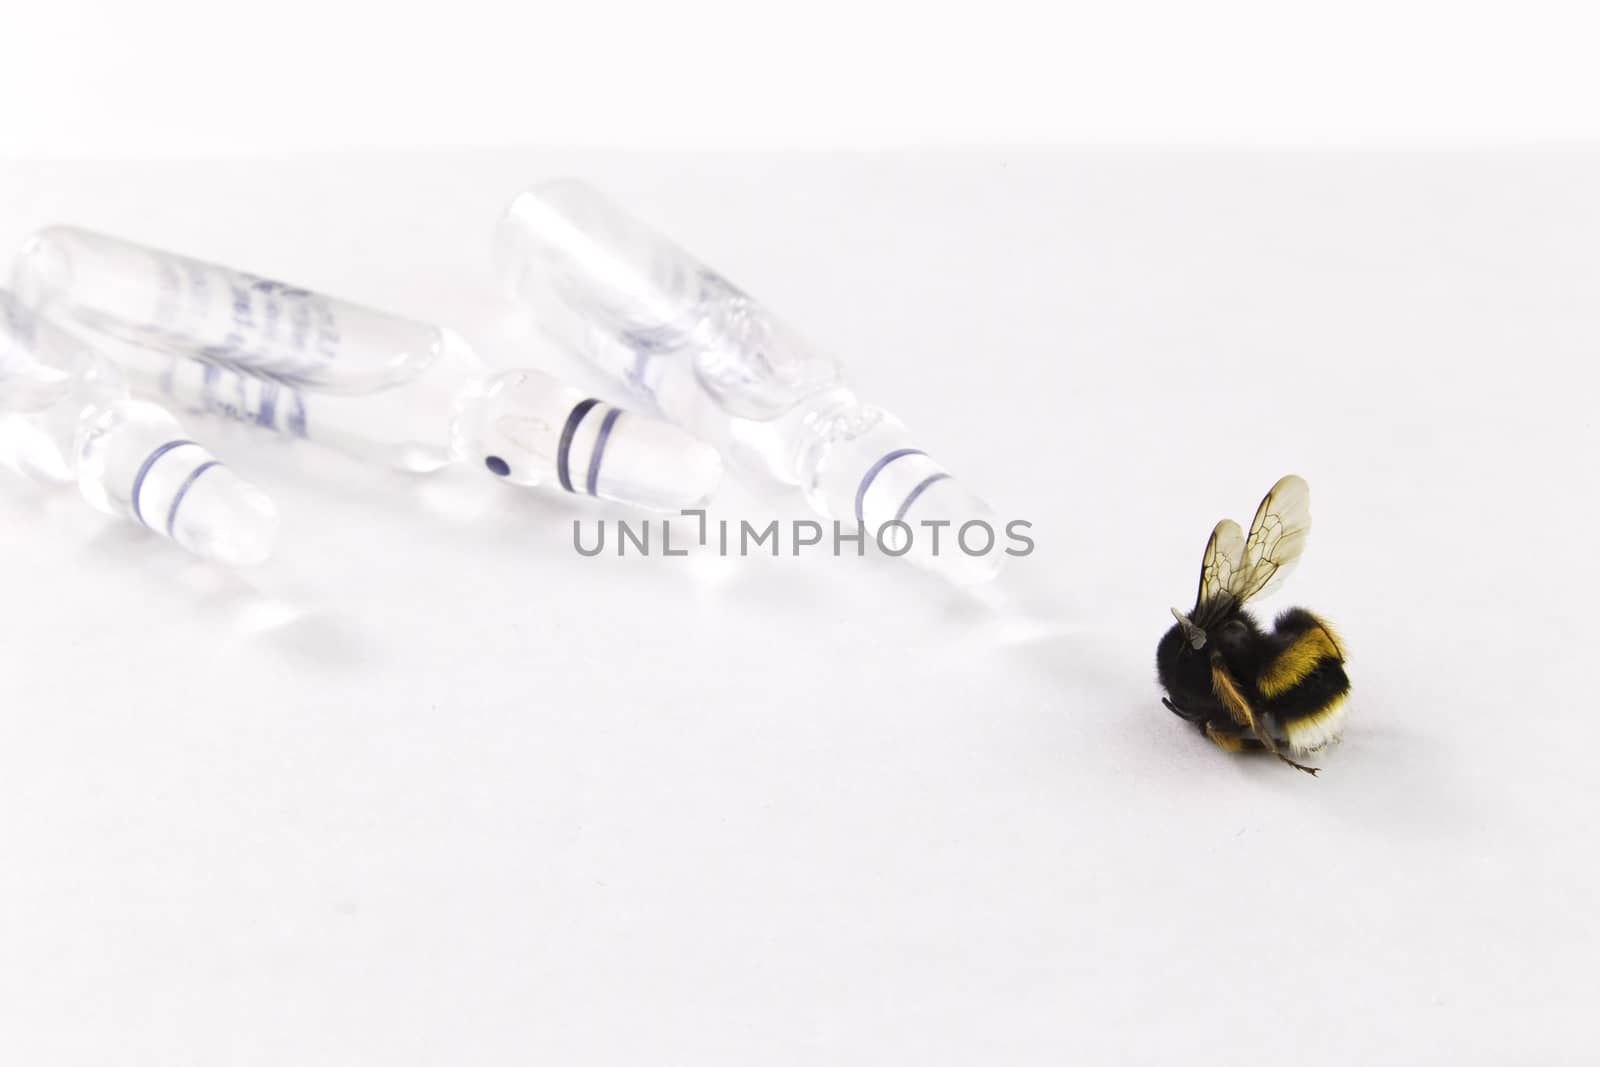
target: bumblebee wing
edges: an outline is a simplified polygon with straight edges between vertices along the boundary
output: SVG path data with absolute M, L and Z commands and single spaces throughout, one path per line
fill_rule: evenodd
M 1303 552 L 1310 530 L 1309 485 L 1297 475 L 1288 475 L 1278 481 L 1261 502 L 1243 547 L 1240 565 L 1234 572 L 1228 590 L 1239 604 L 1270 593 L 1286 578 Z
M 1238 602 L 1232 591 L 1237 581 L 1247 543 L 1245 535 L 1237 523 L 1225 518 L 1215 526 L 1205 549 L 1196 604 L 1191 616 L 1193 623 L 1203 628 L 1222 616 Z

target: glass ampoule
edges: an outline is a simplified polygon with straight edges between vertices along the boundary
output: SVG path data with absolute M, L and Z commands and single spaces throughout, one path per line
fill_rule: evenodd
M 472 464 L 514 485 L 558 489 L 669 513 L 705 503 L 720 483 L 723 465 L 716 450 L 666 422 L 636 415 L 598 400 L 538 370 L 523 368 L 489 374 L 464 347 L 446 364 L 437 364 L 416 381 L 361 395 L 325 393 L 201 359 L 191 354 L 106 338 L 104 348 L 138 391 L 186 413 L 216 416 L 331 447 L 364 460 L 415 472 L 429 472 L 458 461 Z
M 558 180 L 537 184 L 514 199 L 496 237 L 499 270 L 513 296 L 531 308 L 542 325 L 567 347 L 677 423 L 718 444 L 741 467 L 801 488 L 815 510 L 832 519 L 859 522 L 872 531 L 897 522 L 913 529 L 890 532 L 911 542 L 903 553 L 963 585 L 988 580 L 999 571 L 1003 553 L 969 554 L 953 547 L 957 532 L 976 521 L 994 527 L 994 513 L 923 451 L 896 417 L 857 398 L 834 359 L 822 353 L 746 293 L 582 182 Z M 949 525 L 939 549 L 923 527 Z
M 130 399 L 125 381 L 115 367 L 79 339 L 28 312 L 8 292 L 0 291 L 0 436 L 10 466 L 39 481 L 75 483 L 86 500 L 101 512 L 138 522 L 201 557 L 230 565 L 254 565 L 270 556 L 278 528 L 278 515 L 270 499 L 192 440 L 174 416 L 156 404 Z
M 458 461 L 471 463 L 513 484 L 561 489 L 654 510 L 672 511 L 705 503 L 720 483 L 723 467 L 717 451 L 671 424 L 621 411 L 531 368 L 491 372 L 463 338 L 452 331 L 324 296 L 309 290 L 84 230 L 53 226 L 30 237 L 15 267 L 15 288 L 39 313 L 80 333 L 111 355 L 141 392 L 159 397 L 186 412 L 218 415 L 339 448 L 358 457 L 420 472 Z
M 18 299 L 38 314 L 62 316 L 126 340 L 196 352 L 203 359 L 244 367 L 286 381 L 323 390 L 360 393 L 406 381 L 447 356 L 445 335 L 438 327 L 367 308 L 264 277 L 79 228 L 55 225 L 32 234 L 17 255 L 11 285 Z

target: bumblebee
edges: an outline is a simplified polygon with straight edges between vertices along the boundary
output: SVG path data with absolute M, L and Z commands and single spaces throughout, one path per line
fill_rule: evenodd
M 1327 621 L 1299 607 L 1280 614 L 1269 633 L 1244 608 L 1246 603 L 1277 588 L 1301 556 L 1310 530 L 1309 485 L 1293 474 L 1279 480 L 1261 502 L 1247 536 L 1233 520 L 1222 520 L 1213 530 L 1204 553 L 1196 604 L 1187 615 L 1173 608 L 1176 624 L 1162 637 L 1157 650 L 1157 677 L 1166 694 L 1162 703 L 1177 716 L 1194 724 L 1223 751 L 1266 750 L 1291 766 L 1315 775 L 1319 770 L 1290 758 L 1315 752 L 1340 739 L 1350 687 L 1341 641 Z

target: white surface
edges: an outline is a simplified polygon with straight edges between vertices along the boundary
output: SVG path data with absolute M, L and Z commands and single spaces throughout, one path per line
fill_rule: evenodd
M 486 235 L 501 204 L 527 179 L 562 172 L 589 175 L 842 354 L 865 393 L 891 406 L 1005 515 L 1033 521 L 1039 550 L 1009 572 L 1010 608 L 983 609 L 886 560 L 578 559 L 569 522 L 618 512 L 513 491 L 473 472 L 417 480 L 208 425 L 213 450 L 273 492 L 286 517 L 279 563 L 248 577 L 218 573 L 61 495 L 9 478 L 0 489 L 0 1047 L 23 1064 L 1259 1063 L 1582 1062 L 1596 942 L 1594 741 L 1593 357 L 1600 345 L 1600 155 L 1508 152 L 1422 155 L 1024 153 L 860 157 L 411 154 L 164 164 L 13 165 L 0 172 L 0 246 L 57 219 L 106 229 L 456 325 L 497 360 L 549 359 L 489 284 Z M 1188 605 L 1206 532 L 1293 469 L 1312 483 L 1316 531 L 1284 598 L 1326 612 L 1348 636 L 1356 697 L 1349 736 L 1319 779 L 1213 750 L 1158 705 L 1151 658 L 1171 604 Z M 717 515 L 797 514 L 793 499 L 740 492 Z
M 5 152 L 76 156 L 264 152 L 373 146 L 538 144 L 811 147 L 1191 139 L 1303 144 L 1600 136 L 1600 72 L 1592 60 L 1600 11 L 1584 0 L 1520 0 L 1515 4 L 1453 0 L 1344 0 L 1337 7 L 1266 0 L 1053 0 L 989 0 L 981 6 L 911 0 L 809 0 L 804 5 L 721 0 L 452 1 L 448 6 L 368 0 L 280 0 L 249 15 L 205 0 L 53 0 L 11 4 L 0 46 L 0 104 Z

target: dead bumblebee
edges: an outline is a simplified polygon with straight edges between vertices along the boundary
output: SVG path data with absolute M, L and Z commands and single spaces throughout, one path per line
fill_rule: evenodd
M 1231 753 L 1263 748 L 1290 765 L 1315 775 L 1318 771 L 1289 758 L 1317 751 L 1340 738 L 1350 685 L 1339 640 L 1328 623 L 1302 608 L 1289 609 L 1267 633 L 1243 608 L 1247 602 L 1276 588 L 1301 555 L 1310 529 L 1309 488 L 1304 479 L 1291 474 L 1279 480 L 1262 501 L 1247 536 L 1233 520 L 1219 521 L 1206 545 L 1196 604 L 1188 616 L 1172 608 L 1177 623 L 1161 638 L 1157 653 L 1158 679 L 1168 695 L 1162 703 L 1180 718 L 1196 724 L 1217 746 Z

